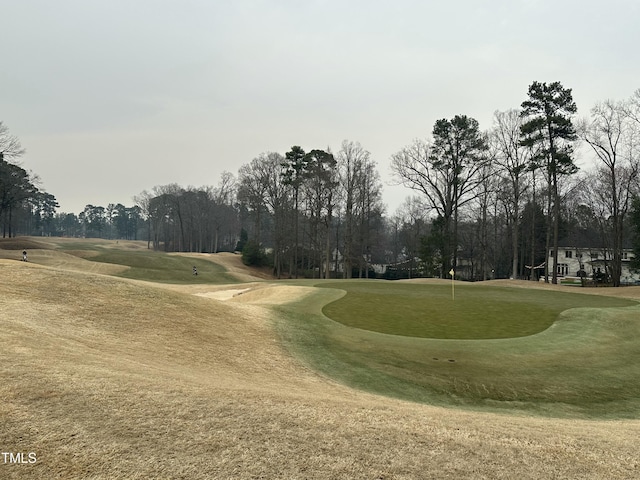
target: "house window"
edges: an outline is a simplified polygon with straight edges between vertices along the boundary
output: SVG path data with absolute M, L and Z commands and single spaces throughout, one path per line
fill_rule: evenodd
M 566 250 L 565 253 L 565 258 L 572 258 L 573 254 L 573 251 L 569 250 Z
M 628 258 L 628 252 L 623 252 L 622 255 L 622 259 L 627 260 Z
M 549 257 L 553 257 L 553 250 L 550 250 Z
M 597 259 L 598 259 L 598 254 L 596 253 L 591 253 L 590 256 L 592 260 Z
M 562 263 L 561 263 L 557 265 L 557 274 L 561 276 L 566 276 L 568 273 L 568 264 Z

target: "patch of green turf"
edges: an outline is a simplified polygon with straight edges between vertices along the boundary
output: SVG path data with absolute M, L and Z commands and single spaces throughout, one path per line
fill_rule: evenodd
M 319 287 L 345 289 L 346 295 L 324 307 L 322 311 L 328 317 L 345 325 L 387 334 L 429 338 L 470 339 L 512 338 L 536 334 L 548 328 L 563 310 L 579 307 L 615 307 L 632 305 L 628 300 L 521 288 L 515 295 L 513 288 L 501 288 L 467 284 L 458 284 L 453 298 L 451 285 L 411 284 L 399 282 L 346 282 L 322 283 Z
M 480 410 L 519 412 L 558 417 L 607 418 L 640 418 L 640 307 L 637 303 L 604 297 L 547 291 L 488 287 L 469 284 L 470 291 L 476 288 L 485 298 L 494 295 L 513 305 L 539 302 L 559 312 L 551 325 L 539 333 L 515 338 L 481 339 L 443 339 L 381 333 L 360 327 L 354 328 L 327 318 L 322 312 L 324 305 L 338 305 L 342 291 L 332 288 L 320 288 L 316 295 L 278 309 L 278 329 L 288 347 L 312 367 L 345 384 L 372 392 L 418 402 Z M 397 298 L 403 301 L 415 294 L 412 285 L 388 282 L 382 288 L 401 289 L 409 287 L 405 296 L 400 291 Z M 370 298 L 380 295 L 382 287 L 370 281 L 358 287 L 363 295 L 370 291 Z M 483 337 L 479 326 L 469 326 L 476 337 Z M 333 282 L 338 287 L 353 290 L 343 282 Z M 376 322 L 375 315 L 369 312 L 367 319 Z M 484 322 L 488 329 L 494 330 L 490 322 Z M 418 285 L 428 292 L 431 286 Z
M 195 283 L 218 284 L 228 284 L 239 283 L 236 279 L 229 275 L 223 267 L 203 258 L 191 258 L 179 255 L 169 255 L 163 252 L 145 251 L 132 251 L 104 250 L 103 252 L 90 258 L 91 261 L 108 263 L 128 266 L 131 267 L 117 276 L 121 277 L 165 283 Z M 193 275 L 193 268 L 194 264 L 197 268 L 198 275 Z

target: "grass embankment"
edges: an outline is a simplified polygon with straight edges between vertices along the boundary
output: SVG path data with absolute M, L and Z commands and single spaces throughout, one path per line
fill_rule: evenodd
M 223 267 L 211 261 L 205 256 L 195 257 L 197 253 L 193 256 L 170 254 L 163 252 L 146 249 L 125 250 L 114 248 L 113 243 L 107 247 L 96 244 L 88 251 L 83 244 L 70 243 L 63 246 L 63 250 L 95 262 L 125 266 L 129 268 L 115 275 L 119 277 L 163 283 L 189 283 L 226 284 L 239 283 L 236 279 L 227 273 Z M 193 266 L 196 266 L 198 275 L 193 275 Z
M 36 464 L 0 464 L 0 478 L 131 479 L 166 478 L 255 478 L 266 472 L 269 479 L 278 477 L 280 465 L 296 477 L 275 445 L 281 438 L 269 428 L 275 421 L 286 422 L 285 413 L 278 408 L 262 412 L 259 407 L 272 390 L 282 391 L 281 379 L 291 379 L 290 367 L 261 311 L 250 315 L 234 306 L 158 287 L 105 276 L 41 267 L 34 263 L 0 261 L 0 402 L 0 443 L 3 452 L 33 452 L 37 457 Z M 266 460 L 246 453 L 261 450 Z M 270 437 L 273 448 L 264 447 L 264 439 Z M 249 444 L 238 439 L 256 438 Z
M 373 392 L 430 404 L 463 406 L 467 408 L 531 412 L 543 415 L 604 418 L 638 418 L 640 407 L 640 309 L 635 301 L 530 289 L 509 289 L 469 285 L 459 289 L 456 299 L 458 310 L 445 301 L 442 285 L 367 282 L 325 283 L 315 297 L 282 309 L 281 331 L 291 346 L 315 368 L 349 385 Z M 474 303 L 491 299 L 492 315 L 488 318 L 479 315 Z M 322 311 L 338 318 L 339 322 L 328 319 Z M 505 338 L 506 331 L 516 338 Z M 340 299 L 342 289 L 348 292 Z M 431 335 L 441 338 L 423 338 Z
M 211 261 L 210 256 L 203 254 L 169 254 L 148 249 L 145 241 L 121 241 L 98 239 L 81 239 L 48 237 L 40 239 L 20 238 L 21 237 L 0 242 L 0 257 L 12 258 L 6 253 L 2 256 L 2 250 L 6 251 L 27 249 L 31 262 L 63 268 L 73 267 L 77 270 L 91 271 L 97 273 L 106 273 L 118 277 L 162 283 L 187 284 L 231 284 L 240 282 L 219 264 Z M 193 275 L 193 266 L 196 266 L 198 275 Z
M 116 251 L 102 251 L 89 259 L 96 262 L 124 265 L 130 268 L 117 275 L 124 278 L 128 278 L 163 283 L 185 283 L 228 284 L 239 283 L 235 278 L 227 274 L 225 270 L 219 265 L 210 261 L 204 257 L 196 259 L 192 257 L 177 255 L 167 255 L 166 253 L 150 251 L 142 251 L 130 253 L 123 253 Z M 198 275 L 193 275 L 193 265 L 197 270 Z

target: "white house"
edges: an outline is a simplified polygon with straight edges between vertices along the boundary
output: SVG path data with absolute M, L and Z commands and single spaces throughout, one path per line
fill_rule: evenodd
M 599 274 L 607 274 L 609 270 L 609 265 L 612 260 L 612 255 L 610 250 L 602 248 L 568 246 L 558 247 L 558 254 L 557 275 L 563 277 L 576 277 L 585 276 L 588 278 L 594 278 Z M 640 282 L 640 272 L 634 271 L 630 267 L 630 262 L 635 256 L 631 248 L 624 248 L 622 254 L 622 268 L 621 283 L 626 284 Z M 553 250 L 549 251 L 549 265 L 553 265 Z

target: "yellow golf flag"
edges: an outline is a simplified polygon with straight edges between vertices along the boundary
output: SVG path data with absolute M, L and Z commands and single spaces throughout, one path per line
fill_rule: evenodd
M 455 295 L 454 278 L 455 278 L 454 275 L 455 273 L 453 268 L 452 268 L 449 273 L 451 275 L 452 281 L 452 301 L 456 300 L 455 299 Z

